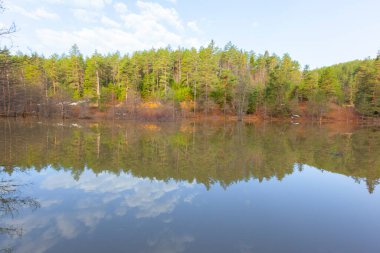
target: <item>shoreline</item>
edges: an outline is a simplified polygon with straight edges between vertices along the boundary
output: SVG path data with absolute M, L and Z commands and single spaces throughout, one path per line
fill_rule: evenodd
M 188 121 L 201 122 L 226 122 L 230 123 L 235 122 L 251 123 L 255 124 L 256 123 L 260 124 L 265 123 L 287 123 L 296 125 L 299 124 L 351 124 L 355 125 L 360 124 L 365 124 L 380 125 L 380 118 L 370 117 L 360 117 L 343 119 L 339 118 L 323 117 L 322 119 L 318 119 L 307 117 L 303 117 L 301 116 L 297 118 L 285 117 L 264 117 L 256 115 L 246 115 L 240 121 L 236 115 L 221 115 L 217 114 L 211 115 L 198 114 L 190 117 L 179 117 L 162 120 L 155 120 L 136 118 L 133 117 L 124 119 L 120 118 L 102 117 L 97 116 L 93 117 L 67 117 L 69 118 L 52 117 L 26 116 L 27 117 L 19 116 L 8 116 L 0 115 L 0 119 L 6 120 L 15 119 L 13 120 L 37 121 L 78 122 L 95 122 L 99 123 L 106 122 L 129 122 L 152 123 L 164 123 Z
M 380 125 L 380 117 L 371 117 L 362 115 L 357 112 L 354 107 L 330 103 L 324 112 L 313 111 L 308 103 L 301 103 L 295 108 L 293 112 L 287 115 L 275 116 L 265 115 L 262 110 L 253 114 L 246 114 L 241 118 L 237 115 L 230 112 L 225 113 L 219 108 L 211 108 L 209 112 L 194 112 L 189 108 L 179 108 L 175 109 L 169 105 L 158 103 L 149 102 L 143 103 L 136 107 L 128 108 L 120 104 L 115 106 L 109 105 L 100 110 L 99 107 L 92 105 L 86 107 L 76 106 L 70 106 L 61 114 L 57 111 L 47 114 L 42 111 L 38 110 L 28 114 L 11 112 L 7 115 L 1 114 L 0 118 L 7 119 L 25 119 L 57 121 L 61 122 L 65 121 L 72 122 L 114 122 L 112 121 L 123 122 L 134 121 L 144 123 L 175 122 L 184 121 L 207 122 L 241 122 L 257 124 L 266 123 L 287 123 L 296 125 L 301 124 L 327 124 Z

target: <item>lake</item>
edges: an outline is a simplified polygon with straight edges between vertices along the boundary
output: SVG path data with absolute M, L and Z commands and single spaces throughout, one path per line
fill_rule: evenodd
M 156 124 L 131 122 L 113 124 L 61 122 L 42 122 L 2 120 L 0 126 L 1 201 L 0 206 L 0 249 L 17 253 L 62 252 L 224 252 L 339 253 L 380 253 L 380 195 L 378 187 L 380 175 L 380 128 L 371 126 L 343 127 L 311 125 L 221 123 L 189 122 Z

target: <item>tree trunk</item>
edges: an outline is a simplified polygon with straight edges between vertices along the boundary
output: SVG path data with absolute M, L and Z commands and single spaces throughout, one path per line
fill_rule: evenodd
M 193 113 L 194 111 L 194 116 L 195 118 L 196 110 L 197 96 L 196 82 L 195 81 L 194 88 L 194 108 Z
M 208 84 L 206 81 L 206 118 L 208 115 Z
M 96 70 L 97 86 L 96 92 L 97 98 L 97 107 L 100 108 L 100 85 L 99 72 L 100 71 Z
M 7 84 L 7 93 L 8 97 L 7 112 L 7 116 L 9 116 L 10 112 L 11 97 L 10 94 L 10 86 L 9 75 L 8 70 L 6 74 Z

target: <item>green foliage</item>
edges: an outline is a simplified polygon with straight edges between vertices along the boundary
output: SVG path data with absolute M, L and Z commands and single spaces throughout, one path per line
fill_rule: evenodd
M 309 70 L 309 66 L 305 66 L 305 67 L 302 73 L 302 80 L 299 87 L 298 92 L 298 96 L 301 101 L 306 101 L 310 99 L 314 91 L 318 89 L 318 73 L 315 71 L 311 71 Z
M 335 72 L 333 68 L 329 67 L 321 70 L 319 81 L 319 87 L 321 91 L 325 93 L 328 98 L 338 98 L 340 95 L 340 89 L 338 79 Z
M 282 57 L 267 52 L 260 54 L 244 51 L 229 43 L 223 49 L 217 48 L 212 41 L 207 47 L 175 50 L 168 48 L 146 50 L 123 56 L 118 53 L 103 55 L 96 52 L 92 55 L 84 58 L 75 44 L 67 54 L 46 58 L 37 54 L 27 55 L 12 55 L 5 49 L 1 51 L 0 60 L 2 84 L 0 98 L 3 112 L 29 107 L 38 105 L 38 100 L 44 100 L 47 104 L 49 99 L 64 100 L 85 100 L 105 106 L 110 103 L 127 103 L 128 97 L 139 97 L 146 101 L 179 102 L 193 100 L 194 110 L 207 112 L 216 107 L 225 112 L 232 112 L 240 116 L 246 113 L 260 112 L 275 116 L 287 115 L 293 111 L 295 102 L 309 102 L 315 107 L 333 102 L 340 104 L 355 105 L 358 112 L 370 116 L 379 115 L 379 86 L 380 64 L 378 59 L 358 60 L 313 70 L 307 66 L 301 72 L 299 63 L 295 61 L 287 54 Z M 109 95 L 111 89 L 113 96 Z
M 256 112 L 258 108 L 258 105 L 262 104 L 263 96 L 263 91 L 258 88 L 254 88 L 252 92 L 249 94 L 248 101 L 248 107 L 247 112 L 248 114 L 252 114 Z
M 374 61 L 367 60 L 363 62 L 360 66 L 356 75 L 356 80 L 358 89 L 355 102 L 355 106 L 359 112 L 365 115 L 372 116 L 376 116 L 380 114 L 380 60 L 379 58 Z
M 191 89 L 190 87 L 182 84 L 177 83 L 173 80 L 171 85 L 171 89 L 173 94 L 173 100 L 177 102 L 182 102 L 187 100 L 191 100 L 192 96 Z

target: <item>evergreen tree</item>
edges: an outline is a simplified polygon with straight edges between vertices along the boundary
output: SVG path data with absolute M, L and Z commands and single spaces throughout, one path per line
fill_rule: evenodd
M 79 50 L 78 45 L 74 44 L 71 49 L 68 64 L 67 81 L 69 86 L 73 93 L 73 97 L 76 99 L 82 98 L 83 94 L 83 84 L 84 68 L 84 64 L 83 57 Z
M 379 76 L 380 71 L 379 64 L 379 57 L 374 61 L 367 60 L 363 62 L 360 67 L 356 75 L 357 85 L 358 89 L 355 102 L 355 105 L 358 111 L 363 114 L 368 116 L 379 115 L 380 111 L 380 80 Z

